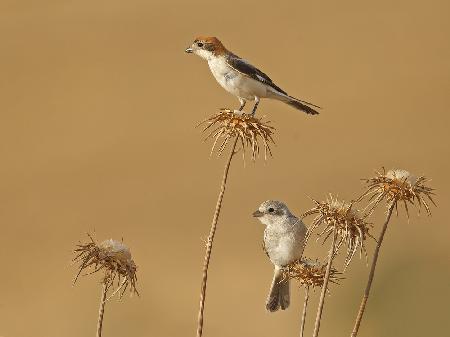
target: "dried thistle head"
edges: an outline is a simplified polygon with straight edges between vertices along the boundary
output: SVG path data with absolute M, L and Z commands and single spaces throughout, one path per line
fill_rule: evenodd
M 347 267 L 359 246 L 361 256 L 363 252 L 367 260 L 367 255 L 365 247 L 365 241 L 368 236 L 372 237 L 369 233 L 369 229 L 373 225 L 366 221 L 368 215 L 365 215 L 353 207 L 353 203 L 349 203 L 339 200 L 331 195 L 323 203 L 313 199 L 315 206 L 303 214 L 302 217 L 314 214 L 317 214 L 308 230 L 306 242 L 315 230 L 323 223 L 324 228 L 318 237 L 325 236 L 323 243 L 331 236 L 336 228 L 337 239 L 335 249 L 336 254 L 344 243 L 347 247 L 345 263 L 345 268 Z
M 360 199 L 370 195 L 370 201 L 368 206 L 372 212 L 378 205 L 381 201 L 386 200 L 389 205 L 394 204 L 397 210 L 399 202 L 403 203 L 408 217 L 409 217 L 408 203 L 418 206 L 419 212 L 422 205 L 425 207 L 428 215 L 432 215 L 427 199 L 436 205 L 432 198 L 434 189 L 425 185 L 429 180 L 423 176 L 416 177 L 406 170 L 400 169 L 395 169 L 387 171 L 383 168 L 381 172 L 376 171 L 376 177 L 365 179 L 368 187 Z
M 283 270 L 283 279 L 295 279 L 299 282 L 301 286 L 305 286 L 307 288 L 311 288 L 322 287 L 326 273 L 327 263 L 322 264 L 317 261 L 318 260 L 314 261 L 306 258 L 304 258 L 295 261 L 287 266 Z M 341 273 L 337 271 L 334 267 L 331 267 L 329 281 L 335 284 L 339 284 L 339 282 L 342 278 L 340 277 Z
M 109 289 L 117 280 L 117 287 L 112 296 L 120 291 L 120 298 L 129 286 L 130 292 L 138 294 L 136 287 L 137 279 L 137 267 L 132 258 L 129 248 L 121 242 L 110 239 L 97 244 L 90 234 L 88 234 L 90 241 L 86 243 L 79 243 L 76 247 L 74 251 L 76 255 L 72 262 L 80 263 L 79 270 L 74 280 L 74 284 L 82 272 L 91 268 L 91 271 L 84 275 L 89 275 L 101 271 L 105 272 L 102 282 Z
M 270 143 L 275 144 L 272 136 L 274 132 L 275 128 L 269 125 L 269 121 L 265 122 L 260 118 L 247 114 L 238 114 L 228 109 L 223 109 L 219 112 L 201 122 L 199 125 L 206 124 L 202 132 L 210 131 L 205 140 L 210 138 L 214 139 L 211 151 L 212 154 L 220 138 L 222 142 L 217 151 L 219 157 L 231 139 L 237 137 L 242 146 L 244 157 L 246 147 L 250 148 L 252 156 L 252 161 L 256 159 L 260 152 L 260 142 L 264 150 L 264 158 L 267 159 L 268 154 L 271 155 Z

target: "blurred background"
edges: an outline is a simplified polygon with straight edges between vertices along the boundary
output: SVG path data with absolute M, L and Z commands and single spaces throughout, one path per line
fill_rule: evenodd
M 123 237 L 139 267 L 139 297 L 111 301 L 106 310 L 103 336 L 191 336 L 195 334 L 205 239 L 209 230 L 225 159 L 209 157 L 210 143 L 205 143 L 196 124 L 222 107 L 238 107 L 238 101 L 217 85 L 203 60 L 183 52 L 197 35 L 216 35 L 231 49 L 268 73 L 276 83 L 291 94 L 324 107 L 319 117 L 310 117 L 279 102 L 262 101 L 257 114 L 267 116 L 277 129 L 273 160 L 242 163 L 239 156 L 233 161 L 213 252 L 206 306 L 205 336 L 297 336 L 304 292 L 293 287 L 291 309 L 271 315 L 263 307 L 272 276 L 272 266 L 261 249 L 263 226 L 250 216 L 260 203 L 268 198 L 284 200 L 296 215 L 313 206 L 308 196 L 323 200 L 330 192 L 349 200 L 363 191 L 362 178 L 372 176 L 375 168 L 404 168 L 433 179 L 430 185 L 438 189 L 432 218 L 412 210 L 409 223 L 403 211 L 391 221 L 384 243 L 369 303 L 359 336 L 442 336 L 448 334 L 450 289 L 449 234 L 446 206 L 450 201 L 449 160 L 450 25 L 448 1 L 311 2 L 209 1 L 1 0 L 0 5 L 0 227 L 0 259 L 1 267 L 0 335 L 6 337 L 94 336 L 100 292 L 100 275 L 81 279 L 74 288 L 71 283 L 77 269 L 70 264 L 75 244 L 90 232 L 99 240 Z M 351 264 L 340 287 L 332 286 L 324 311 L 321 336 L 349 336 L 368 274 L 365 262 L 356 258 Z M 325 258 L 327 247 L 313 243 L 306 252 L 309 257 Z M 312 297 L 306 335 L 311 333 L 318 292 Z M 378 236 L 384 214 L 380 209 L 374 218 L 374 234 Z M 373 241 L 367 245 L 372 255 Z

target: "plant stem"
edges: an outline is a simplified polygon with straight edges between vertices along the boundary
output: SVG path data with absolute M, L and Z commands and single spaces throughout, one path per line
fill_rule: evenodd
M 360 326 L 367 302 L 369 295 L 373 279 L 381 245 L 389 222 L 395 206 L 395 202 L 392 202 L 388 210 L 385 221 L 376 246 L 370 272 L 369 277 L 357 316 L 351 336 L 352 337 L 356 337 Z
M 218 220 L 221 208 L 227 180 L 229 170 L 232 159 L 235 153 L 235 150 L 238 139 L 238 137 L 236 137 L 229 156 L 225 166 L 219 194 L 209 234 L 206 245 L 206 249 L 203 268 L 201 289 L 200 300 L 200 304 L 198 316 L 197 337 L 201 337 L 203 332 L 204 315 L 204 311 L 206 292 L 207 281 L 209 264 L 211 256 L 212 248 Z
M 303 337 L 304 335 L 305 320 L 306 320 L 307 307 L 309 298 L 309 288 L 307 285 L 305 288 L 305 293 L 304 304 L 303 308 L 301 324 L 300 333 L 300 337 Z
M 97 332 L 96 337 L 101 337 L 102 335 L 102 329 L 104 313 L 106 301 L 107 292 L 109 287 L 108 286 L 107 281 L 104 281 L 103 285 L 102 286 L 102 291 L 99 309 L 97 327 Z
M 332 263 L 335 253 L 335 247 L 337 236 L 337 232 L 335 227 L 333 233 L 333 239 L 329 254 L 327 266 L 323 284 L 320 297 L 319 302 L 314 328 L 313 337 L 317 337 L 319 333 L 321 317 L 323 309 L 326 294 L 329 280 Z

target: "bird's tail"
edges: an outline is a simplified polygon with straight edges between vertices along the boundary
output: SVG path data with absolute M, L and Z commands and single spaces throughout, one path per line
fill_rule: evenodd
M 312 107 L 319 108 L 320 110 L 320 107 L 311 103 L 307 102 L 277 91 L 273 90 L 271 95 L 270 96 L 271 98 L 276 99 L 290 105 L 291 106 L 308 114 L 315 115 L 320 113 Z
M 283 311 L 288 308 L 290 303 L 290 291 L 289 280 L 283 278 L 283 273 L 281 269 L 276 266 L 275 268 L 273 280 L 271 286 L 268 297 L 266 303 L 266 309 L 270 312 L 276 312 L 280 307 Z

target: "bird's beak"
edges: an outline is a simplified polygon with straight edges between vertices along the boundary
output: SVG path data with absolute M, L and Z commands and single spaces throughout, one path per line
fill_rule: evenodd
M 187 53 L 193 53 L 193 49 L 189 47 L 190 48 L 188 48 L 184 51 Z
M 261 217 L 265 214 L 264 213 L 258 210 L 252 213 L 253 217 Z

